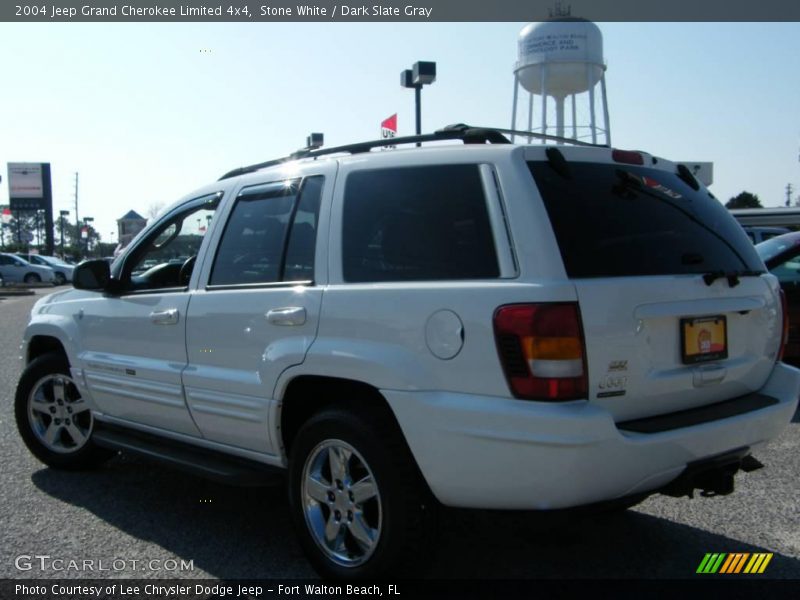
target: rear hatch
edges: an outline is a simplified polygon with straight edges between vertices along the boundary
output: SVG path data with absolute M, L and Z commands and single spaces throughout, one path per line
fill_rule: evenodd
M 623 154 L 623 160 L 636 162 L 641 155 L 643 165 L 614 162 L 611 150 L 596 150 L 606 162 L 595 162 L 572 160 L 553 148 L 544 160 L 529 160 L 528 165 L 544 201 L 560 250 L 566 272 L 576 288 L 585 336 L 590 401 L 607 409 L 619 421 L 674 412 L 722 401 L 758 390 L 770 375 L 779 349 L 782 320 L 776 280 L 765 272 L 765 268 L 742 229 L 724 207 L 683 168 L 645 155 Z

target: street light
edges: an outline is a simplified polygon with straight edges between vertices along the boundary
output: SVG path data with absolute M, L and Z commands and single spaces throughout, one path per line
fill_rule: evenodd
M 410 70 L 405 70 L 401 72 L 401 85 L 406 88 L 413 88 L 415 92 L 416 126 L 416 134 L 421 135 L 421 90 L 423 86 L 433 83 L 436 78 L 436 63 L 428 61 L 417 61 Z M 421 145 L 417 142 L 417 146 Z
M 59 222 L 60 226 L 61 246 L 61 255 L 62 261 L 65 257 L 64 246 L 64 225 L 65 219 L 71 212 L 67 210 L 59 210 L 60 217 Z

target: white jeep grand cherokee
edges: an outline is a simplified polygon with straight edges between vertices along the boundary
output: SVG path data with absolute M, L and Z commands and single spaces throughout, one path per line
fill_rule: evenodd
M 723 495 L 733 490 L 733 473 L 760 467 L 751 452 L 778 434 L 794 415 L 800 390 L 800 372 L 779 362 L 787 325 L 779 288 L 728 211 L 682 166 L 647 154 L 601 147 L 509 144 L 499 131 L 456 126 L 425 136 L 393 140 L 401 144 L 442 140 L 465 142 L 377 152 L 385 140 L 298 154 L 236 170 L 181 200 L 145 229 L 110 268 L 105 261 L 85 262 L 74 271 L 75 289 L 52 294 L 35 304 L 22 346 L 25 367 L 16 396 L 16 420 L 31 452 L 51 467 L 73 469 L 94 465 L 123 449 L 226 480 L 249 482 L 267 477 L 269 469 L 288 469 L 289 498 L 301 542 L 315 568 L 326 577 L 371 577 L 407 566 L 430 531 L 434 506 L 496 509 L 556 509 L 603 502 L 626 507 L 654 492 L 691 496 L 694 489 Z

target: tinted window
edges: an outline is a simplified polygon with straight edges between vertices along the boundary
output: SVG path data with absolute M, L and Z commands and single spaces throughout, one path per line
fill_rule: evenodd
M 763 267 L 753 247 L 739 225 L 724 207 L 703 189 L 695 191 L 674 174 L 643 167 L 572 162 L 567 176 L 559 173 L 545 161 L 528 163 L 542 196 L 556 236 L 567 273 L 575 278 L 701 273 L 713 271 L 763 271 Z
M 210 281 L 210 285 L 231 285 L 265 283 L 279 281 L 281 262 L 285 238 L 299 185 L 299 180 L 256 186 L 244 189 L 237 200 L 226 226 L 217 254 Z
M 350 174 L 346 182 L 343 224 L 343 273 L 346 281 L 357 282 L 498 278 L 499 270 L 478 165 L 447 165 L 362 171 Z
M 283 281 L 312 281 L 314 277 L 314 267 L 315 247 L 319 209 L 324 178 L 319 176 L 306 179 L 303 183 L 297 208 L 289 235 L 286 253 Z
M 210 285 L 240 285 L 270 283 L 285 281 L 313 281 L 313 271 L 317 225 L 323 177 L 309 177 L 300 185 L 299 179 L 244 188 L 237 200 L 223 234 L 212 271 Z

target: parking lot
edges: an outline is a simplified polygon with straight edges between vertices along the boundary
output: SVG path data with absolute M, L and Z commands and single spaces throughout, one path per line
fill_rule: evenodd
M 13 415 L 13 396 L 20 369 L 18 345 L 33 302 L 49 291 L 39 289 L 34 296 L 0 299 L 0 446 L 4 459 L 0 479 L 0 578 L 84 577 L 303 578 L 315 576 L 303 556 L 292 531 L 283 487 L 239 488 L 212 483 L 128 457 L 116 458 L 96 472 L 66 473 L 46 468 L 31 456 L 17 435 Z M 445 578 L 692 578 L 706 552 L 774 552 L 764 577 L 800 579 L 800 531 L 797 502 L 800 491 L 800 416 L 796 414 L 792 424 L 771 446 L 754 454 L 767 468 L 737 477 L 737 491 L 729 497 L 682 499 L 655 497 L 622 514 L 540 516 L 449 511 L 443 518 L 437 550 L 428 577 Z M 81 569 L 54 569 L 52 560 L 79 561 Z M 47 560 L 19 561 L 21 556 L 49 556 Z M 99 572 L 97 566 L 123 566 Z

